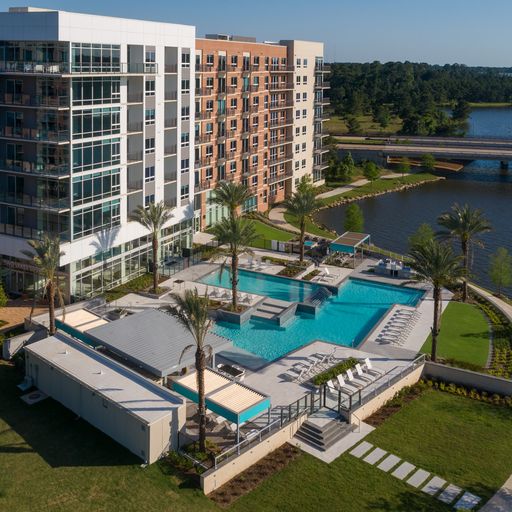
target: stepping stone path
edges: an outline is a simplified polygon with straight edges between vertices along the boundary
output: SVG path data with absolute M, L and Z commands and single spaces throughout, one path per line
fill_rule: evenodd
M 402 480 L 408 475 L 415 469 L 414 465 L 408 462 L 403 462 L 392 474 L 392 475 L 400 480 Z
M 382 470 L 382 471 L 387 472 L 392 468 L 397 465 L 397 464 L 401 459 L 395 455 L 391 454 L 382 461 L 377 467 Z
M 447 504 L 448 504 L 452 503 L 455 499 L 462 491 L 462 489 L 452 484 L 451 484 L 439 495 L 438 499 L 443 502 Z
M 391 473 L 396 479 L 403 480 L 408 476 L 406 483 L 416 488 L 420 488 L 428 479 L 428 482 L 421 489 L 426 495 L 435 496 L 445 486 L 447 482 L 438 476 L 434 476 L 430 479 L 430 473 L 406 461 L 401 462 L 400 458 L 393 454 L 389 454 L 384 450 L 377 447 L 368 442 L 364 441 L 351 450 L 350 454 L 357 458 L 361 458 L 365 456 L 363 460 L 370 465 L 375 465 L 379 460 L 381 461 L 377 466 L 381 471 L 388 472 L 393 468 L 396 469 Z M 481 498 L 469 492 L 465 492 L 454 505 L 454 509 L 472 510 L 480 503 Z M 447 504 L 452 504 L 459 495 L 463 494 L 463 489 L 453 484 L 449 484 L 436 498 Z
M 414 473 L 407 481 L 408 484 L 416 488 L 417 488 L 427 480 L 427 479 L 430 475 L 430 473 L 424 470 L 420 469 Z
M 469 492 L 465 492 L 465 493 L 458 501 L 455 506 L 455 509 L 472 510 L 482 499 L 478 497 Z
M 377 448 L 374 450 L 363 459 L 366 462 L 372 465 L 376 463 L 378 461 L 383 458 L 383 456 L 387 453 L 386 451 L 379 448 Z
M 360 458 L 372 448 L 374 448 L 372 444 L 365 441 L 363 441 L 363 442 L 354 448 L 350 453 L 352 455 L 358 458 Z
M 446 484 L 446 481 L 440 477 L 434 476 L 422 489 L 422 491 L 429 495 L 433 496 L 439 492 L 442 487 Z

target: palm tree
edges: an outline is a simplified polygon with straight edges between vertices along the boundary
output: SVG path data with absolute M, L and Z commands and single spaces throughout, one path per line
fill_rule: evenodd
M 40 276 L 44 279 L 44 285 L 42 289 L 43 297 L 47 297 L 49 310 L 49 334 L 53 336 L 56 332 L 55 315 L 55 298 L 57 295 L 60 305 L 64 310 L 64 300 L 59 285 L 58 269 L 60 265 L 60 258 L 65 254 L 60 249 L 60 240 L 58 236 L 52 237 L 45 234 L 41 240 L 29 240 L 28 243 L 34 251 L 27 250 L 22 252 L 31 259 L 32 263 L 38 268 Z
M 461 265 L 461 258 L 453 253 L 452 248 L 448 245 L 442 244 L 435 240 L 428 240 L 427 242 L 413 246 L 410 252 L 411 261 L 411 268 L 416 272 L 415 276 L 415 280 L 421 282 L 426 282 L 432 285 L 434 306 L 433 323 L 431 330 L 432 338 L 432 350 L 431 357 L 433 361 L 436 361 L 437 353 L 437 344 L 438 336 L 440 331 L 442 298 L 441 293 L 443 288 L 455 282 L 464 275 L 464 269 Z
M 291 197 L 284 201 L 284 205 L 289 213 L 295 217 L 299 221 L 300 229 L 300 262 L 304 262 L 304 242 L 306 226 L 306 222 L 309 216 L 320 206 L 320 202 L 317 200 L 313 190 L 309 189 L 302 189 L 296 191 Z
M 483 243 L 477 237 L 481 234 L 490 231 L 492 228 L 490 223 L 484 216 L 482 211 L 478 209 L 473 209 L 467 205 L 461 206 L 456 203 L 452 206 L 451 211 L 446 212 L 439 216 L 437 221 L 439 225 L 446 229 L 438 233 L 439 238 L 445 238 L 459 239 L 461 246 L 461 250 L 463 258 L 463 266 L 465 270 L 465 276 L 463 280 L 463 301 L 466 302 L 468 297 L 468 284 L 467 280 L 470 274 L 470 261 L 469 252 L 472 245 L 483 247 Z
M 231 261 L 232 308 L 235 312 L 238 306 L 237 297 L 238 274 L 239 258 L 242 253 L 252 253 L 251 244 L 256 240 L 257 236 L 254 224 L 251 220 L 238 217 L 230 217 L 223 219 L 213 226 L 211 232 L 220 246 L 227 245 L 228 247 L 227 251 L 220 251 L 220 254 L 227 254 Z M 222 272 L 224 265 L 220 267 Z
M 151 203 L 146 207 L 138 206 L 133 215 L 133 219 L 149 230 L 151 232 L 152 238 L 153 270 L 152 268 L 153 278 L 153 293 L 157 294 L 158 282 L 158 258 L 159 238 L 160 232 L 164 226 L 172 217 L 172 213 L 171 208 L 162 201 L 158 203 Z
M 215 189 L 215 193 L 213 198 L 213 202 L 221 206 L 228 208 L 230 217 L 234 217 L 238 208 L 243 205 L 244 202 L 251 197 L 251 195 L 247 187 L 241 183 L 229 182 L 220 182 Z
M 184 295 L 173 294 L 173 298 L 175 302 L 175 306 L 169 306 L 167 311 L 177 319 L 179 323 L 191 333 L 195 343 L 184 348 L 180 357 L 180 363 L 185 353 L 195 348 L 195 362 L 198 399 L 199 433 L 199 451 L 206 452 L 206 419 L 205 386 L 204 377 L 206 366 L 206 361 L 211 357 L 213 350 L 211 346 L 205 343 L 207 334 L 212 324 L 208 311 L 209 301 L 207 295 L 203 296 L 199 295 L 197 289 L 191 290 L 190 289 L 185 291 Z

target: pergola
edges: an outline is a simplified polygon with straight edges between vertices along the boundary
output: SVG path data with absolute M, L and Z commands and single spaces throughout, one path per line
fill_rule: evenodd
M 270 397 L 238 382 L 233 381 L 217 372 L 207 368 L 204 375 L 206 408 L 237 425 L 237 445 L 240 439 L 240 426 L 244 423 L 259 415 L 266 410 L 270 412 Z M 195 371 L 173 381 L 173 390 L 198 404 L 197 380 Z
M 362 261 L 364 252 L 362 246 L 364 243 L 370 244 L 370 234 L 347 231 L 332 242 L 330 244 L 329 248 L 331 252 L 336 252 L 352 254 L 354 259 L 354 267 L 358 248 L 360 247 L 361 259 Z

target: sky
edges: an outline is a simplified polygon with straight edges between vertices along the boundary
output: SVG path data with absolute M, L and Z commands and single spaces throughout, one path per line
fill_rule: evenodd
M 0 0 L 0 10 L 5 11 L 11 6 L 28 5 L 73 11 L 196 25 L 198 37 L 208 33 L 219 33 L 255 36 L 259 40 L 302 39 L 325 42 L 326 62 L 414 61 L 436 64 L 457 63 L 472 65 L 512 67 L 512 31 L 509 24 L 512 19 L 512 0 L 321 0 L 160 0 L 79 0 Z

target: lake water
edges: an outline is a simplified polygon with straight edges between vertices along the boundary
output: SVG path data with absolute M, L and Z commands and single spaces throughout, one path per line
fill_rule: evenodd
M 431 224 L 436 230 L 436 220 L 439 214 L 448 210 L 455 201 L 461 204 L 468 203 L 473 207 L 482 209 L 493 226 L 493 231 L 485 234 L 481 237 L 485 245 L 483 249 L 475 248 L 473 252 L 473 268 L 474 280 L 488 287 L 493 287 L 488 276 L 489 256 L 499 247 L 506 247 L 512 254 L 512 162 L 508 171 L 501 170 L 499 162 L 487 161 L 474 161 L 459 173 L 441 173 L 448 179 L 402 192 L 398 192 L 360 201 L 365 220 L 365 231 L 371 234 L 373 243 L 381 247 L 404 253 L 408 251 L 408 237 L 424 222 Z M 512 138 L 512 108 L 496 109 L 475 109 L 471 114 L 468 135 L 476 137 L 487 137 Z M 343 231 L 345 207 L 335 207 L 318 213 L 316 217 L 318 221 L 339 232 Z

